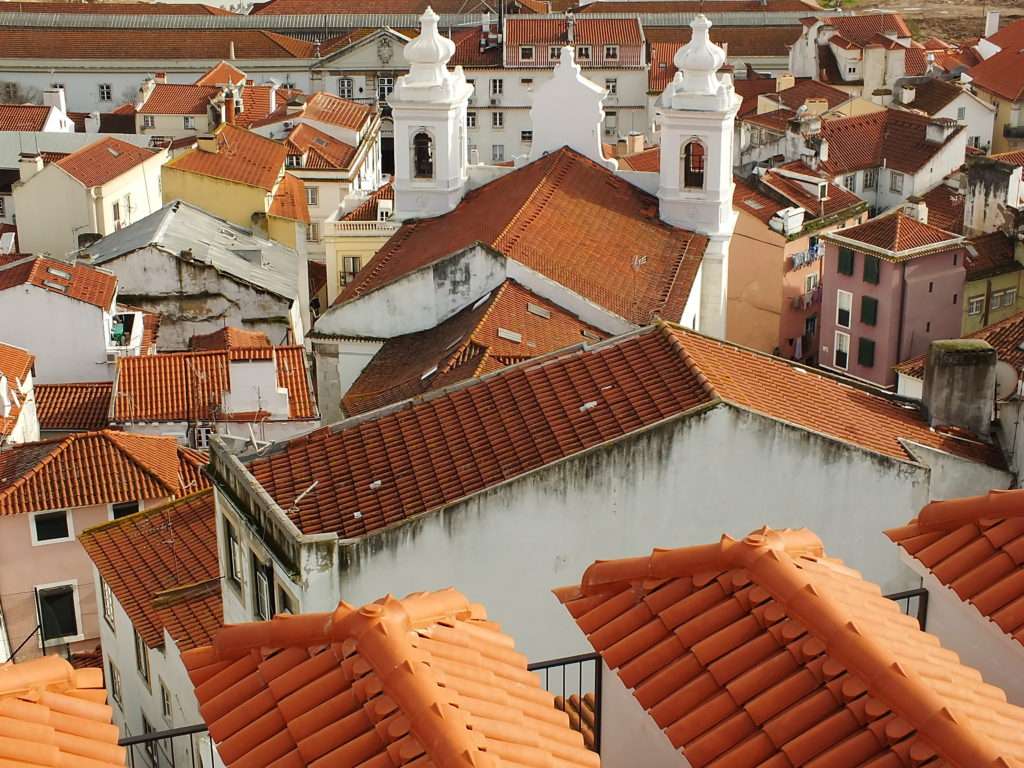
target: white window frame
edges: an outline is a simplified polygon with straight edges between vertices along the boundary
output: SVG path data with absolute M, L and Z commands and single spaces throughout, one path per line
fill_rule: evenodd
M 995 291 L 990 294 L 989 305 L 990 311 L 1002 308 L 1004 305 L 1002 300 L 1004 295 L 1004 291 Z
M 558 61 L 561 56 L 561 46 L 549 46 L 549 60 L 554 61 Z
M 874 189 L 877 184 L 877 169 L 873 168 L 863 170 L 864 174 L 862 190 Z
M 110 677 L 110 681 L 111 697 L 116 704 L 120 707 L 123 701 L 123 694 L 122 681 L 120 669 L 116 666 L 112 660 L 108 660 L 108 665 Z
M 183 130 L 196 130 L 196 123 L 195 116 L 189 115 L 185 115 L 183 118 Z
M 500 111 L 496 111 L 491 113 L 492 119 L 492 129 L 504 129 L 504 113 Z
M 609 96 L 617 96 L 617 78 L 605 78 L 605 88 Z
M 378 76 L 376 85 L 377 89 L 377 95 L 378 101 L 385 101 L 394 88 L 394 76 Z
M 966 121 L 966 106 L 962 106 L 957 108 L 957 121 Z
M 816 272 L 808 273 L 804 278 L 804 292 L 807 293 L 815 290 L 820 285 L 820 275 Z
M 856 187 L 857 177 L 856 173 L 852 173 L 854 174 L 849 174 L 844 177 L 843 186 L 848 190 L 852 192 L 856 192 Z
M 467 128 L 477 128 L 477 113 L 474 111 L 467 111 Z
M 35 594 L 37 599 L 37 609 L 39 613 L 40 624 L 42 624 L 42 613 L 41 592 L 51 589 L 68 586 L 72 587 L 73 600 L 76 622 L 76 626 L 79 631 L 76 635 L 49 638 L 45 641 L 52 644 L 64 644 L 82 641 L 85 637 L 82 619 L 79 584 L 77 579 L 72 579 L 56 582 L 34 585 Z M 38 647 L 43 648 L 43 633 L 41 628 L 37 643 Z
M 967 312 L 968 316 L 980 315 L 984 311 L 985 301 L 985 295 L 978 295 L 968 299 L 967 304 Z
M 521 61 L 529 61 L 531 62 L 535 60 L 535 47 L 531 45 L 529 46 L 519 46 L 519 57 Z
M 142 129 L 155 129 L 155 115 L 146 114 L 142 116 Z
M 161 713 L 165 721 L 169 724 L 173 724 L 173 715 L 171 694 L 169 689 L 161 677 L 158 676 L 160 696 Z
M 588 62 L 592 61 L 592 46 L 588 45 L 580 45 L 576 47 L 576 55 L 575 57 L 577 61 L 584 61 Z
M 232 521 L 225 518 L 224 536 L 225 540 L 225 552 L 227 559 L 225 575 L 228 581 L 240 588 L 244 585 L 244 567 L 241 561 L 242 553 L 241 543 L 238 537 L 238 526 Z
M 852 292 L 841 290 L 843 289 L 837 289 L 837 299 L 835 323 L 838 328 L 850 329 L 852 327 L 853 317 L 853 296 Z M 839 315 L 842 304 L 842 297 L 844 296 L 849 297 L 848 310 L 849 320 L 849 324 L 843 325 L 839 320 Z
M 101 612 L 110 630 L 116 634 L 116 630 L 115 599 L 111 588 L 106 580 L 100 577 L 101 597 Z
M 262 568 L 257 568 L 254 577 L 254 582 L 255 586 L 254 595 L 256 603 L 253 607 L 253 615 L 261 620 L 269 620 L 272 618 L 271 613 L 271 597 L 273 585 Z
M 1004 297 L 1003 306 L 1006 307 L 1010 306 L 1016 303 L 1017 299 L 1017 288 L 1007 288 L 1004 292 Z
M 320 241 L 320 227 L 319 222 L 310 222 L 306 224 L 306 242 L 315 243 Z
M 604 56 L 606 61 L 619 61 L 619 52 L 620 50 L 618 45 L 614 45 L 606 44 L 604 47 Z
M 833 355 L 833 363 L 834 367 L 844 370 L 848 370 L 850 361 L 850 334 L 839 331 L 835 332 Z M 846 357 L 846 365 L 844 366 L 837 364 L 836 356 L 840 350 L 840 338 L 845 339 L 846 345 L 845 351 Z
M 491 96 L 503 96 L 503 79 L 499 78 L 492 78 L 490 81 L 490 90 L 489 92 Z
M 351 100 L 354 95 L 354 80 L 350 77 L 341 77 L 338 81 L 338 97 Z
M 904 173 L 890 170 L 890 182 L 889 189 L 891 193 L 898 194 L 903 194 L 904 184 Z
M 306 186 L 305 188 L 307 206 L 319 206 L 319 186 Z
M 504 162 L 504 144 L 492 144 L 492 162 Z
M 140 633 L 133 626 L 133 642 L 136 671 L 141 679 L 145 682 L 147 690 L 151 690 L 152 674 L 151 661 L 149 653 L 149 649 Z M 145 674 L 143 674 L 142 666 L 145 666 Z M 140 664 L 140 660 L 144 660 L 144 664 Z
M 112 84 L 108 83 L 99 83 L 99 99 L 102 101 L 112 101 Z
M 74 541 L 76 537 L 75 535 L 73 513 L 69 510 L 46 510 L 33 512 L 29 513 L 30 534 L 31 538 L 32 546 L 44 546 Z M 49 539 L 40 541 L 37 537 L 35 522 L 37 516 L 56 514 L 64 511 L 67 520 L 68 536 L 57 539 Z

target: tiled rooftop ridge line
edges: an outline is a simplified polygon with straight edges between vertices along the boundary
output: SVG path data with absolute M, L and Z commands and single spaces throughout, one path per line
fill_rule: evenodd
M 657 549 L 648 557 L 593 563 L 585 572 L 578 592 L 585 596 L 604 593 L 607 587 L 627 581 L 651 581 L 697 575 L 703 572 L 741 570 L 749 573 L 752 581 L 785 607 L 786 614 L 799 622 L 827 648 L 827 653 L 866 685 L 873 695 L 925 737 L 928 745 L 958 768 L 1012 768 L 989 740 L 973 728 L 964 727 L 938 694 L 911 675 L 895 655 L 870 637 L 836 602 L 827 598 L 794 562 L 803 559 L 815 560 L 824 556 L 822 541 L 810 530 L 772 530 L 765 527 L 740 540 L 724 535 L 718 544 L 676 549 Z M 572 596 L 573 587 L 555 591 L 562 603 Z
M 696 362 L 687 351 L 681 341 L 672 331 L 672 327 L 662 319 L 658 324 L 658 328 L 670 345 L 679 355 L 687 367 L 693 374 L 709 397 L 716 400 L 722 399 L 707 376 L 702 372 Z
M 1024 517 L 1024 488 L 1014 490 L 992 490 L 983 495 L 945 500 L 933 501 L 924 506 L 916 518 L 916 528 L 921 532 L 951 530 L 962 525 L 988 519 L 1014 517 Z M 893 534 L 902 529 L 892 529 Z

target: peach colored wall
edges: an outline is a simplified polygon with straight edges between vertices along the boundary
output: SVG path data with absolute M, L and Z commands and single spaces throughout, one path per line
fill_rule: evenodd
M 109 504 L 70 509 L 75 539 L 66 542 L 32 545 L 31 515 L 23 514 L 0 517 L 0 598 L 7 631 L 12 652 L 35 628 L 38 621 L 32 592 L 34 586 L 77 580 L 83 640 L 72 644 L 72 650 L 91 650 L 99 644 L 99 602 L 94 583 L 91 561 L 78 540 L 78 535 L 87 528 L 109 521 Z M 40 655 L 39 641 L 35 639 L 28 642 L 16 656 L 19 661 Z M 151 505 L 155 502 L 144 502 L 141 506 Z
M 778 346 L 780 320 L 782 311 L 782 295 L 785 239 L 757 218 L 741 211 L 731 240 L 728 270 L 727 339 L 736 343 L 770 353 Z

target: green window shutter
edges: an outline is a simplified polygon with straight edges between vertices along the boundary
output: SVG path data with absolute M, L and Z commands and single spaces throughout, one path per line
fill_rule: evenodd
M 844 247 L 840 247 L 838 257 L 838 272 L 845 275 L 852 276 L 854 272 L 854 254 L 852 250 Z
M 858 344 L 858 364 L 863 367 L 873 367 L 875 355 L 875 342 L 861 337 Z
M 878 284 L 880 280 L 880 260 L 876 257 L 865 254 L 864 261 L 863 278 L 866 283 Z
M 874 326 L 877 324 L 878 300 L 868 296 L 863 296 L 861 304 L 861 314 L 860 321 L 868 325 Z

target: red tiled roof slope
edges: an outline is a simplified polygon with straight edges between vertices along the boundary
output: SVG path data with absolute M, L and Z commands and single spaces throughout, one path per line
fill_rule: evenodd
M 822 169 L 833 175 L 882 166 L 906 173 L 916 173 L 950 141 L 964 130 L 963 126 L 957 127 L 944 143 L 931 143 L 926 140 L 927 128 L 931 117 L 901 110 L 887 109 L 869 114 L 827 120 L 822 123 L 822 135 L 829 143 L 828 160 L 821 163 Z
M 38 132 L 42 131 L 51 110 L 49 106 L 30 105 L 0 104 L 0 131 L 23 131 Z
M 948 232 L 963 235 L 964 223 L 965 199 L 963 193 L 944 184 L 939 184 L 921 197 L 927 206 L 928 216 L 928 223 Z
M 964 338 L 985 340 L 997 351 L 997 358 L 1010 364 L 1019 372 L 1024 374 L 1024 327 L 1024 313 L 1023 311 L 975 332 Z M 926 354 L 906 361 L 895 367 L 899 373 L 923 380 L 926 360 Z
M 1024 766 L 1024 709 L 1008 704 L 1002 690 L 983 682 L 978 672 L 959 663 L 958 659 L 854 570 L 826 555 L 820 541 L 810 531 L 774 531 L 764 528 L 739 541 L 724 536 L 719 544 L 656 551 L 648 557 L 598 562 L 588 568 L 580 586 L 555 591 L 588 639 L 691 766 L 742 768 L 773 766 L 833 766 L 840 768 L 923 765 L 965 768 Z
M 964 92 L 960 87 L 951 82 L 935 77 L 924 82 L 911 84 L 915 91 L 915 98 L 905 106 L 911 109 L 921 110 L 929 115 L 933 115 L 952 102 Z
M 995 94 L 1012 102 L 1020 101 L 1024 96 L 1024 48 L 1010 48 L 1003 50 L 973 66 L 968 71 L 974 86 Z
M 226 326 L 221 329 L 207 334 L 193 335 L 190 340 L 190 349 L 194 351 L 201 351 L 224 350 L 235 348 L 268 347 L 272 346 L 265 333 L 256 331 L 249 331 L 230 326 Z
M 910 38 L 913 34 L 900 14 L 890 13 L 868 13 L 860 15 L 829 17 L 822 22 L 832 26 L 844 37 L 860 46 L 866 46 L 878 35 L 886 36 L 891 35 L 900 38 Z
M 211 601 L 213 591 L 204 586 L 210 580 L 219 581 L 215 507 L 213 490 L 209 488 L 170 503 L 88 529 L 79 535 L 82 545 L 149 648 L 164 646 L 163 632 L 169 621 L 181 627 L 171 634 L 181 651 L 210 641 L 212 633 L 223 624 L 220 590 L 217 582 L 215 601 Z M 192 625 L 178 621 L 178 614 L 190 610 L 198 622 Z M 187 586 L 183 594 L 172 594 Z M 204 585 L 197 593 L 194 585 Z
M 974 606 L 980 614 L 1018 642 L 1024 643 L 1024 490 L 992 491 L 989 495 L 933 502 L 927 505 L 908 525 L 886 531 L 886 535 L 963 600 Z
M 127 756 L 125 748 L 118 745 L 119 730 L 111 721 L 112 709 L 106 702 L 102 669 L 91 668 L 77 669 L 58 655 L 49 655 L 23 662 L 0 665 L 0 715 L 4 720 L 3 763 L 10 768 L 18 768 L 41 765 L 99 768 L 118 768 L 125 765 Z
M 39 384 L 34 385 L 37 414 L 41 430 L 46 431 L 88 431 L 104 429 L 108 424 L 108 416 L 112 387 L 112 382 L 89 382 L 85 383 Z
M 551 694 L 541 689 L 537 676 L 527 671 L 526 657 L 514 650 L 513 640 L 487 619 L 483 610 L 452 589 L 441 592 L 413 594 L 401 600 L 388 597 L 357 610 L 343 603 L 332 613 L 280 616 L 269 622 L 228 627 L 219 632 L 212 646 L 189 651 L 181 656 L 192 679 L 202 715 L 224 763 L 231 768 L 260 765 L 456 766 L 460 765 L 558 766 L 562 768 L 598 768 L 598 756 L 585 748 L 581 735 L 569 728 L 567 716 L 553 707 Z
M 300 346 L 264 347 L 250 346 L 211 351 L 171 353 L 118 358 L 113 418 L 115 422 L 214 421 L 224 416 L 221 410 L 224 393 L 230 391 L 230 361 L 274 360 L 276 365 L 277 385 L 287 390 L 289 403 L 289 418 L 301 420 L 316 419 L 317 413 L 307 374 L 304 349 Z
M 717 12 L 756 12 L 760 13 L 769 12 L 820 11 L 820 7 L 804 0 L 715 0 L 713 7 L 700 0 L 598 0 L 579 7 L 579 13 L 624 13 L 633 14 L 664 13 L 668 14 L 705 12 L 713 9 Z
M 235 66 L 226 61 L 221 61 L 207 72 L 195 81 L 195 86 L 212 86 L 232 84 L 235 85 L 243 84 L 246 79 L 246 74 Z
M 105 309 L 111 309 L 117 290 L 117 279 L 112 273 L 77 262 L 73 264 L 45 257 L 23 257 L 5 264 L 0 263 L 0 291 L 27 284 Z
M 268 215 L 306 223 L 310 222 L 310 216 L 307 204 L 304 182 L 296 176 L 290 173 L 285 173 L 274 192 L 271 203 L 267 211 Z
M 371 194 L 364 202 L 344 216 L 342 220 L 347 221 L 378 221 L 378 211 L 377 200 L 394 200 L 394 190 L 392 182 L 389 181 Z
M 52 163 L 88 187 L 100 186 L 118 177 L 155 156 L 155 151 L 134 145 L 112 137 L 106 137 L 84 147 Z
M 654 147 L 627 156 L 617 157 L 620 169 L 630 170 L 644 172 L 660 172 L 660 147 Z
M 0 342 L 0 378 L 6 378 L 7 392 L 0 392 L 10 404 L 6 415 L 0 409 L 0 438 L 4 438 L 15 428 L 21 413 L 23 401 L 26 396 L 20 391 L 32 369 L 35 357 L 24 349 Z
M 387 340 L 342 398 L 342 404 L 346 415 L 355 415 L 498 369 L 510 364 L 586 341 L 604 339 L 607 335 L 551 302 L 541 298 L 513 281 L 507 280 L 493 292 L 434 328 Z M 508 338 L 519 335 L 518 341 Z
M 1015 242 L 1000 230 L 988 234 L 970 238 L 967 245 L 968 255 L 965 265 L 969 281 L 981 279 L 1022 269 L 1022 265 L 1014 258 Z
M 150 500 L 176 496 L 182 490 L 180 476 L 183 449 L 171 437 L 138 435 L 104 430 L 70 435 L 60 439 L 11 446 L 0 458 L 0 515 L 19 514 L 42 510 L 77 507 L 137 500 Z M 93 471 L 96 466 L 105 467 L 103 472 Z
M 898 211 L 848 228 L 829 233 L 825 238 L 857 243 L 887 252 L 893 258 L 898 258 L 906 252 L 930 246 L 956 248 L 961 246 L 963 242 L 961 236 L 943 230 Z
M 183 84 L 157 83 L 146 101 L 138 112 L 142 114 L 191 115 L 207 115 L 211 102 L 220 94 L 221 89 L 215 86 Z
M 577 18 L 574 24 L 574 43 L 579 44 L 589 44 L 593 45 L 616 44 L 624 46 L 639 46 L 643 44 L 643 31 L 637 19 L 624 18 L 620 19 L 599 19 Z M 554 45 L 568 43 L 568 27 L 567 20 L 563 18 L 534 18 L 528 15 L 506 17 L 506 27 L 507 45 L 512 46 L 535 44 Z
M 992 155 L 993 158 L 1006 163 L 1019 166 L 1024 166 L 1024 149 L 1023 149 Z
M 657 315 L 674 319 L 681 317 L 706 244 L 705 237 L 667 225 L 658 219 L 658 200 L 576 152 L 565 147 L 470 192 L 452 213 L 405 224 L 360 272 L 338 298 L 339 303 L 353 299 L 443 257 L 481 241 L 615 313 L 640 324 Z M 642 256 L 648 259 L 641 270 L 633 270 L 634 258 Z
M 356 154 L 357 148 L 323 132 L 307 123 L 299 123 L 289 134 L 286 141 L 290 155 L 305 155 L 304 168 L 319 170 L 344 170 L 349 168 Z
M 217 152 L 211 152 L 196 147 L 180 155 L 166 164 L 166 168 L 199 174 L 260 188 L 269 191 L 273 189 L 282 175 L 288 150 L 283 144 L 230 124 L 223 124 L 216 130 Z
M 260 126 L 285 121 L 294 121 L 301 118 L 358 131 L 362 129 L 375 113 L 373 107 L 346 99 L 324 92 L 316 92 L 308 97 L 299 113 L 289 112 L 286 102 L 280 104 L 277 110 L 254 124 Z
M 195 3 L 147 2 L 20 2 L 16 0 L 4 0 L 2 8 L 8 12 L 35 13 L 60 13 L 108 15 L 206 15 L 225 16 L 236 15 L 226 9 L 215 6 Z

